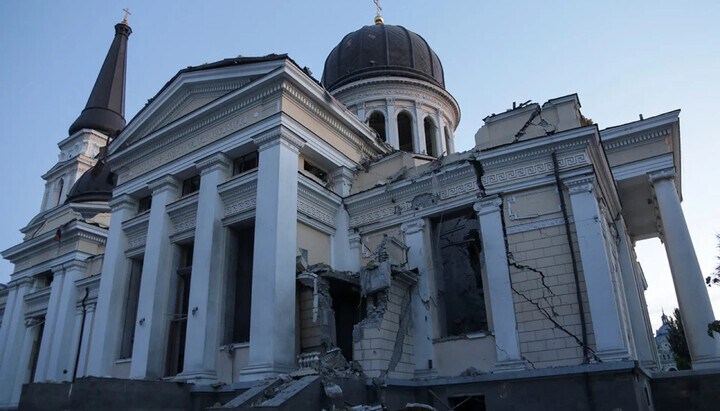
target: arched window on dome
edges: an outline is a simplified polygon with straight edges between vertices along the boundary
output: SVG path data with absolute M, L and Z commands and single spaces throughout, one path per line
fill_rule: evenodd
M 64 181 L 61 177 L 56 183 L 54 193 L 54 199 L 53 206 L 56 206 L 60 204 L 61 200 L 61 198 L 64 186 Z
M 413 152 L 413 140 L 412 117 L 408 112 L 403 111 L 397 115 L 397 122 L 399 145 L 399 150 L 409 152 Z
M 426 151 L 427 155 L 434 157 L 438 157 L 439 155 L 437 147 L 437 141 L 436 136 L 437 132 L 435 123 L 430 117 L 426 117 L 424 120 L 425 141 L 426 147 Z
M 368 119 L 368 125 L 374 130 L 378 133 L 379 138 L 383 141 L 387 141 L 385 117 L 383 113 L 378 111 L 373 111 L 370 115 Z
M 445 149 L 446 155 L 451 153 L 450 134 L 447 126 L 445 126 L 444 129 L 444 135 Z

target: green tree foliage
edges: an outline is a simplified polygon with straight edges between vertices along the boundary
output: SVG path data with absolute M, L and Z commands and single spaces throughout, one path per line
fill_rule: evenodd
M 691 360 L 687 343 L 685 337 L 682 320 L 680 316 L 680 312 L 678 308 L 673 311 L 673 316 L 668 319 L 669 332 L 668 341 L 675 355 L 675 359 L 678 370 L 684 370 L 691 369 Z

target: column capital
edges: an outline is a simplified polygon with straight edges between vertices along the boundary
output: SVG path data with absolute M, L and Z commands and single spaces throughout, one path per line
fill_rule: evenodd
M 51 271 L 53 272 L 53 276 L 64 274 L 66 268 L 65 264 L 59 264 L 51 267 Z
M 395 99 L 393 98 L 386 98 L 385 101 L 387 106 L 394 106 L 395 104 Z
M 676 176 L 676 172 L 674 168 L 670 168 L 672 169 L 667 169 L 648 173 L 648 177 L 651 184 L 657 183 L 657 181 L 669 179 L 674 180 Z
M 10 288 L 18 288 L 22 286 L 30 286 L 32 285 L 34 281 L 32 277 L 24 277 L 9 282 L 7 285 Z
M 32 318 L 25 319 L 24 323 L 26 328 L 28 328 L 32 327 L 41 323 L 41 322 L 40 318 L 36 317 L 32 317 Z
M 496 195 L 492 195 L 494 196 L 485 197 L 481 199 L 473 204 L 473 208 L 479 217 L 480 216 L 490 214 L 495 212 L 499 212 L 500 207 L 503 203 L 503 199 Z
M 177 189 L 180 185 L 180 181 L 176 178 L 170 175 L 166 175 L 148 183 L 148 187 L 153 194 L 159 193 L 163 191 L 173 189 Z
M 595 189 L 595 180 L 594 176 L 583 176 L 583 177 L 564 180 L 563 184 L 567 187 L 570 194 L 574 194 L 586 192 L 593 192 Z
M 291 149 L 297 153 L 305 145 L 306 141 L 290 131 L 282 127 L 278 127 L 263 134 L 261 134 L 253 138 L 256 145 L 258 145 L 260 151 L 273 147 L 278 144 L 282 144 Z
M 66 270 L 81 271 L 83 271 L 87 269 L 88 264 L 86 261 L 78 260 L 72 260 L 63 264 L 63 268 Z
M 423 102 L 419 101 L 414 101 L 414 107 L 417 109 L 421 109 L 423 106 Z
M 195 163 L 196 167 L 201 171 L 201 175 L 217 170 L 227 169 L 232 163 L 232 160 L 226 155 L 222 153 L 215 153 Z
M 109 201 L 109 205 L 112 213 L 125 209 L 136 210 L 138 206 L 138 201 L 126 193 L 121 195 L 113 198 Z
M 353 233 L 349 235 L 349 239 L 350 247 L 353 248 L 359 248 L 361 244 L 361 237 L 359 233 Z
M 401 231 L 408 235 L 420 232 L 424 229 L 425 224 L 425 220 L 422 218 L 413 220 L 406 222 L 401 225 Z

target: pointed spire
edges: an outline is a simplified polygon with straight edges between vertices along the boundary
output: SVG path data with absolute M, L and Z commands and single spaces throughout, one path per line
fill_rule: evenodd
M 123 22 L 115 25 L 115 36 L 95 83 L 85 108 L 69 129 L 70 135 L 84 128 L 94 129 L 114 137 L 119 131 L 123 129 L 126 123 L 124 116 L 127 45 L 128 38 L 132 31 L 125 19 Z

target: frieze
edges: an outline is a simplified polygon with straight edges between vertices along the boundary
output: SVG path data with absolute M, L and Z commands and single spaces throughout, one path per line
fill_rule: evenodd
M 613 141 L 607 142 L 604 141 L 603 144 L 606 150 L 611 151 L 617 150 L 622 148 L 626 146 L 632 145 L 662 138 L 671 134 L 671 128 L 667 128 L 665 129 L 648 133 L 634 135 L 617 139 Z
M 229 216 L 244 212 L 253 209 L 255 209 L 256 205 L 256 198 L 254 197 L 249 199 L 235 202 L 225 206 L 225 217 Z
M 552 161 L 545 161 L 543 162 L 524 166 L 507 170 L 484 174 L 482 178 L 483 185 L 486 186 L 497 184 L 519 179 L 552 173 L 554 170 Z M 584 152 L 575 155 L 558 159 L 558 165 L 559 169 L 568 168 L 588 164 L 587 157 Z
M 334 227 L 335 225 L 335 220 L 334 216 L 329 214 L 323 210 L 305 201 L 298 199 L 297 205 L 298 207 L 298 211 L 329 226 Z
M 196 225 L 198 201 L 199 194 L 196 193 L 185 198 L 180 199 L 174 203 L 167 206 L 167 212 L 174 229 L 173 234 L 183 232 L 189 230 L 194 229 Z

